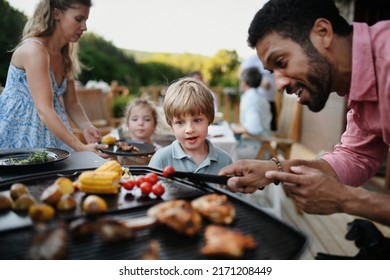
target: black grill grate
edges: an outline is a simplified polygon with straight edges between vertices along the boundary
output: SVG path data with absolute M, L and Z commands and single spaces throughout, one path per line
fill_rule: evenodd
M 206 259 L 198 252 L 203 245 L 203 230 L 196 236 L 192 238 L 181 235 L 166 227 L 159 225 L 153 228 L 139 231 L 133 239 L 116 243 L 103 243 L 97 235 L 85 240 L 74 240 L 68 235 L 67 259 L 111 259 L 115 260 L 124 259 L 139 259 L 149 246 L 151 239 L 158 240 L 161 248 L 160 253 L 160 259 L 180 259 L 187 260 Z M 245 252 L 244 259 L 297 259 L 306 247 L 307 239 L 305 235 L 280 221 L 270 216 L 254 206 L 248 204 L 237 196 L 230 194 L 230 201 L 236 206 L 236 219 L 231 227 L 246 234 L 251 234 L 255 239 L 258 245 L 255 250 Z M 18 229 L 0 232 L 0 244 L 2 244 L 0 252 L 0 259 L 27 259 L 32 231 L 31 227 L 23 227 Z M 113 212 L 108 214 L 120 219 L 144 216 L 150 205 L 146 204 L 131 208 Z M 179 183 L 180 187 L 192 188 L 191 184 Z M 192 195 L 198 196 L 207 191 L 192 192 Z M 203 221 L 203 228 L 207 225 L 208 221 Z M 150 171 L 146 168 L 144 174 Z

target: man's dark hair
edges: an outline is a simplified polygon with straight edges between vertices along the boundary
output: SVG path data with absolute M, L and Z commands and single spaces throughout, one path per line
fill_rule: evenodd
M 248 84 L 248 86 L 252 88 L 256 88 L 260 86 L 262 79 L 262 75 L 257 67 L 250 67 L 243 70 L 241 74 L 241 80 Z
M 248 32 L 248 45 L 252 48 L 256 47 L 257 42 L 265 36 L 272 32 L 276 32 L 285 38 L 289 38 L 300 44 L 305 44 L 309 39 L 309 35 L 315 21 L 319 18 L 324 18 L 330 21 L 332 25 L 334 33 L 343 36 L 350 34 L 352 31 L 352 27 L 339 13 L 339 11 L 335 5 L 334 0 L 269 0 L 256 14 L 250 25 Z

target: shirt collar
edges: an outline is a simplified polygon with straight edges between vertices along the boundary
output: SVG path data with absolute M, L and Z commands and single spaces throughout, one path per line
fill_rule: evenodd
M 178 140 L 175 140 L 172 144 L 173 149 L 172 150 L 172 154 L 173 158 L 177 159 L 181 159 L 186 157 L 190 158 L 191 157 L 187 155 L 182 148 Z M 208 155 L 205 160 L 209 159 L 211 161 L 217 161 L 218 154 L 217 153 L 212 143 L 207 139 L 206 138 L 206 142 L 208 145 L 209 151 Z
M 377 95 L 375 70 L 372 52 L 371 39 L 369 27 L 366 23 L 355 23 L 353 25 L 353 36 L 352 59 L 352 67 L 351 86 L 349 94 L 349 102 L 358 100 L 361 101 L 365 100 L 368 101 L 377 101 Z

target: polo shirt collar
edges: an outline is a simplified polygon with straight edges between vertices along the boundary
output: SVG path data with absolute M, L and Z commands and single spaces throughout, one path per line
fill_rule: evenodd
M 190 157 L 186 154 L 185 153 L 180 144 L 178 140 L 175 140 L 172 144 L 172 154 L 173 158 L 177 159 L 181 159 L 187 157 L 189 158 Z M 217 161 L 217 153 L 214 147 L 211 142 L 207 139 L 206 140 L 207 145 L 208 143 L 208 148 L 209 150 L 207 158 L 203 161 L 205 161 L 208 159 L 211 161 Z

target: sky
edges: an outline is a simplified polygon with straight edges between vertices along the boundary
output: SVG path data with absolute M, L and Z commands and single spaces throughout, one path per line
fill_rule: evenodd
M 92 0 L 93 4 L 87 23 L 88 30 L 101 36 L 106 40 L 111 41 L 116 47 L 135 50 L 151 52 L 183 53 L 185 52 L 210 56 L 214 56 L 219 49 L 236 50 L 242 60 L 256 52 L 246 44 L 248 27 L 255 14 L 264 4 L 268 0 L 140 0 Z M 22 12 L 27 16 L 31 16 L 35 6 L 39 0 L 8 0 L 11 6 Z

